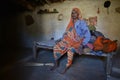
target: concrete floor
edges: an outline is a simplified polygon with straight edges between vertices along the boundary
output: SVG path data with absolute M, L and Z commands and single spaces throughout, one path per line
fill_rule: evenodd
M 100 57 L 90 56 L 86 56 L 82 55 L 82 56 L 75 55 L 74 58 L 73 65 L 69 68 L 65 74 L 61 74 L 58 72 L 61 72 L 64 68 L 67 60 L 66 57 L 67 57 L 66 55 L 62 57 L 62 59 L 60 61 L 60 65 L 56 70 L 52 71 L 50 71 L 50 69 L 53 65 L 54 59 L 53 60 L 53 55 L 52 51 L 42 50 L 40 51 L 37 59 L 35 59 L 33 58 L 33 54 L 31 49 L 24 49 L 26 50 L 18 51 L 5 51 L 5 53 L 7 52 L 14 53 L 14 55 L 6 56 L 1 59 L 1 61 L 3 61 L 5 57 L 6 59 L 7 60 L 2 63 L 4 66 L 3 65 L 0 75 L 1 73 L 1 77 L 2 76 L 0 80 L 120 80 L 120 73 L 115 72 L 115 70 L 114 70 L 109 78 L 106 78 L 105 69 L 105 64 L 104 66 L 105 60 L 105 59 Z M 119 65 L 120 60 L 120 56 L 114 56 L 113 63 L 114 61 L 113 67 L 114 65 L 114 69 L 120 69 L 120 63 Z M 19 54 L 20 55 L 15 55 L 15 54 Z M 3 52 L 4 54 L 4 51 Z

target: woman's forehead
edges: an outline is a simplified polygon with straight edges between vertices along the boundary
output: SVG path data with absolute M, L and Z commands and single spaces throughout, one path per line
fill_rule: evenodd
M 72 10 L 72 12 L 76 12 L 78 11 Z
M 80 10 L 77 8 L 73 8 L 72 12 L 75 12 L 80 14 Z
M 72 10 L 72 13 L 77 13 L 77 11 L 76 10 Z

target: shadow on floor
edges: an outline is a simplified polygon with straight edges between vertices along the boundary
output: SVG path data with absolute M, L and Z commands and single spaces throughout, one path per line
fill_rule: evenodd
M 52 51 L 48 51 L 44 50 L 40 51 L 37 59 L 34 59 L 33 56 L 31 48 L 30 50 L 24 50 L 20 52 L 22 54 L 18 56 L 17 59 L 13 59 L 16 60 L 11 64 L 7 64 L 9 65 L 5 66 L 1 72 L 1 75 L 4 77 L 0 77 L 3 79 L 0 79 L 1 80 L 107 80 L 104 67 L 104 59 L 98 57 L 86 56 L 74 56 L 74 58 L 73 65 L 69 68 L 65 74 L 61 74 L 58 72 L 61 72 L 65 67 L 65 66 L 67 59 L 66 60 L 67 56 L 66 55 L 62 58 L 60 62 L 60 66 L 55 70 L 54 71 L 50 71 L 50 68 L 53 66 L 54 60 Z M 110 78 L 109 80 L 118 80 L 116 79 Z

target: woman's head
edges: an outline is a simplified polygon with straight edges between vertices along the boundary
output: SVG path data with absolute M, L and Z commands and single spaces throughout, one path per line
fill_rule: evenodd
M 72 19 L 81 19 L 82 18 L 80 10 L 77 8 L 73 8 L 71 14 Z
M 70 22 L 69 23 L 67 29 L 70 29 L 68 28 L 74 25 L 74 21 L 76 21 L 78 19 L 82 19 L 81 13 L 79 9 L 77 8 L 73 8 L 71 14 Z

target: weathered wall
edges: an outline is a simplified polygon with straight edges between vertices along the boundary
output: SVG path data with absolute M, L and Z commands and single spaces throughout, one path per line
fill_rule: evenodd
M 119 40 L 120 40 L 120 36 L 119 32 L 120 28 L 120 13 L 115 12 L 115 8 L 118 7 L 120 7 L 120 1 L 118 0 L 111 0 L 111 6 L 109 8 L 109 14 L 107 14 L 107 10 L 108 9 L 104 8 L 104 3 L 106 0 L 73 0 L 69 1 L 65 1 L 62 3 L 53 3 L 55 4 L 46 5 L 42 7 L 37 7 L 35 11 L 33 12 L 25 12 L 16 16 L 14 20 L 16 20 L 19 34 L 22 44 L 22 46 L 27 47 L 32 47 L 32 45 L 33 41 L 50 40 L 53 36 L 55 40 L 56 39 L 60 38 L 65 30 L 66 27 L 69 21 L 72 8 L 77 7 L 81 10 L 82 14 L 83 17 L 86 18 L 93 16 L 97 16 L 98 20 L 98 22 L 96 26 L 97 30 L 102 32 L 104 35 L 112 40 L 116 39 Z M 37 12 L 41 9 L 47 9 L 51 10 L 56 9 L 60 12 L 59 13 L 41 14 L 37 14 Z M 32 16 L 35 22 L 31 25 L 27 26 L 25 23 L 25 16 L 28 15 L 28 14 Z M 58 15 L 62 13 L 64 15 L 63 20 L 61 21 L 58 20 Z M 99 14 L 97 13 L 98 9 L 99 7 L 100 12 Z
M 77 7 L 81 10 L 83 17 L 86 18 L 93 16 L 97 16 L 98 18 L 98 22 L 96 26 L 97 30 L 102 32 L 105 36 L 113 40 L 115 39 L 120 40 L 120 36 L 119 32 L 120 26 L 119 28 L 120 22 L 120 14 L 114 11 L 117 6 L 118 8 L 120 4 L 119 0 L 111 0 L 111 6 L 109 8 L 109 14 L 107 14 L 107 10 L 108 9 L 104 8 L 104 4 L 105 0 L 76 0 L 74 1 L 66 1 L 61 4 L 62 3 L 55 3 L 50 5 L 46 5 L 43 7 L 38 7 L 35 12 L 34 12 L 31 14 L 33 17 L 35 21 L 35 23 L 34 24 L 30 26 L 26 26 L 26 31 L 25 29 L 26 34 L 30 35 L 34 37 L 37 36 L 37 40 L 48 40 L 52 37 L 55 37 L 53 38 L 57 39 L 61 37 L 63 32 L 64 32 L 67 25 L 69 21 L 70 17 L 71 10 L 72 8 Z M 60 12 L 57 14 L 37 14 L 37 11 L 39 11 L 39 9 L 47 9 L 51 10 L 56 9 Z M 62 21 L 58 21 L 58 16 L 61 12 L 62 13 L 64 17 Z M 98 15 L 97 11 L 99 7 L 100 12 Z M 40 35 L 41 33 L 43 36 L 42 38 Z M 29 41 L 28 39 L 27 41 Z

